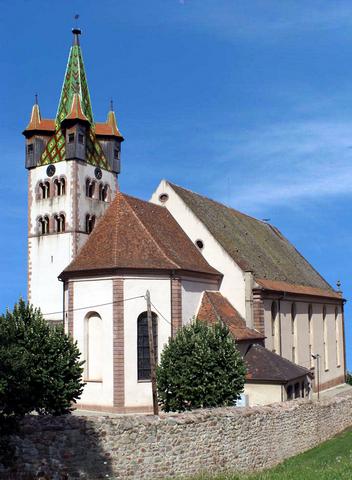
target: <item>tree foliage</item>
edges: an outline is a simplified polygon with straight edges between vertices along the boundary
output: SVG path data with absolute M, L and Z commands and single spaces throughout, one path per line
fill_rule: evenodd
M 170 339 L 162 352 L 160 363 L 157 369 L 157 379 L 159 403 L 164 411 L 181 411 L 199 408 L 226 406 L 234 405 L 243 390 L 246 371 L 242 357 L 236 346 L 235 342 L 226 326 L 219 322 L 211 327 L 198 320 L 196 320 L 190 324 L 179 329 L 175 337 Z
M 0 316 L 0 416 L 21 416 L 33 411 L 43 414 L 57 415 L 67 413 L 71 410 L 71 403 L 81 396 L 84 384 L 81 380 L 83 369 L 79 351 L 77 346 L 70 337 L 66 335 L 61 327 L 50 327 L 39 310 L 20 299 L 12 311 L 7 311 L 5 315 Z

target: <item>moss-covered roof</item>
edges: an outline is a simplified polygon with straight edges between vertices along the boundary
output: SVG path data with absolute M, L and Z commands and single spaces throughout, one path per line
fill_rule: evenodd
M 277 280 L 293 284 L 304 285 L 321 289 L 333 291 L 333 289 L 310 264 L 282 234 L 276 227 L 235 210 L 220 203 L 168 182 L 171 187 L 181 198 L 187 206 L 199 219 L 224 249 L 243 270 L 253 272 L 255 278 Z

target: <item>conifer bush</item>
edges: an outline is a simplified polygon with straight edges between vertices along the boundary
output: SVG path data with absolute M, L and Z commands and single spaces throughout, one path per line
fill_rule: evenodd
M 20 299 L 12 311 L 7 311 L 5 315 L 0 316 L 0 419 L 13 416 L 22 416 L 30 412 L 35 411 L 40 414 L 60 415 L 71 411 L 71 404 L 81 395 L 84 384 L 81 379 L 83 371 L 80 353 L 76 344 L 70 337 L 66 335 L 61 327 L 50 327 L 39 310 Z
M 210 326 L 196 319 L 190 324 L 179 329 L 175 337 L 170 339 L 162 352 L 160 363 L 157 368 L 157 376 L 158 398 L 160 406 L 165 412 L 190 410 L 200 408 L 227 406 L 234 405 L 239 398 L 243 390 L 246 370 L 243 359 L 227 327 L 221 323 Z

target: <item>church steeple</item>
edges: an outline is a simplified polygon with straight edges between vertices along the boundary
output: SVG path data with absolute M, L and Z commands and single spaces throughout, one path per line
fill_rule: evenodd
M 91 124 L 93 126 L 94 122 L 89 92 L 82 54 L 79 39 L 81 32 L 77 27 L 72 30 L 73 34 L 73 43 L 71 47 L 66 70 L 56 118 L 56 128 L 59 129 L 62 121 L 68 116 L 72 108 L 73 99 L 75 94 L 79 95 L 83 113 Z

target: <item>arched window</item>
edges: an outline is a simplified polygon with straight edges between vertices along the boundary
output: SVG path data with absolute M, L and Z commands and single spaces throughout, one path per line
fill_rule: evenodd
M 65 195 L 66 185 L 65 179 L 63 178 L 59 179 L 55 179 L 54 183 L 55 187 L 55 193 L 58 197 L 59 196 Z
M 57 233 L 61 233 L 65 231 L 65 216 L 64 214 L 54 215 L 55 223 L 55 229 Z
M 45 217 L 39 217 L 38 220 L 39 231 L 41 235 L 49 233 L 49 217 L 47 216 L 43 216 Z
M 296 314 L 296 307 L 295 303 L 292 303 L 291 306 L 291 328 L 292 334 L 295 334 L 295 330 Z
M 312 356 L 313 352 L 313 326 L 312 322 L 313 314 L 313 308 L 311 304 L 309 304 L 308 309 L 308 323 L 309 343 L 309 358 L 310 368 L 314 368 L 314 360 Z
M 106 202 L 107 200 L 108 202 L 109 186 L 107 184 L 103 187 L 102 194 L 102 200 Z
M 50 183 L 47 181 L 43 182 L 42 181 L 39 185 L 40 195 L 41 199 L 45 199 L 49 198 L 50 194 Z
M 108 195 L 109 187 L 107 184 L 105 185 L 101 183 L 100 185 L 99 183 L 99 200 L 103 201 L 107 201 L 108 199 Z
M 103 352 L 104 350 L 103 343 L 103 328 L 102 319 L 97 312 L 89 312 L 85 318 L 85 344 L 84 348 L 85 370 L 85 376 L 88 381 L 102 381 Z
M 137 320 L 137 362 L 138 380 L 150 380 L 151 373 L 150 368 L 149 338 L 148 337 L 148 325 L 147 312 L 142 312 L 139 316 Z M 157 348 L 158 344 L 157 337 L 158 339 L 157 328 L 157 315 L 152 312 L 153 334 L 154 345 L 155 355 L 155 361 L 157 362 L 158 355 Z
M 296 307 L 295 303 L 291 303 L 291 331 L 293 336 L 292 339 L 292 362 L 297 363 L 297 354 L 296 347 L 297 343 L 296 314 Z
M 86 196 L 90 198 L 93 198 L 94 196 L 96 182 L 93 180 L 87 179 L 86 182 Z
M 86 214 L 86 233 L 90 234 L 94 228 L 96 219 L 97 218 L 93 215 Z
M 313 309 L 311 304 L 309 304 L 308 309 L 308 330 L 310 334 L 312 331 L 312 323 Z

